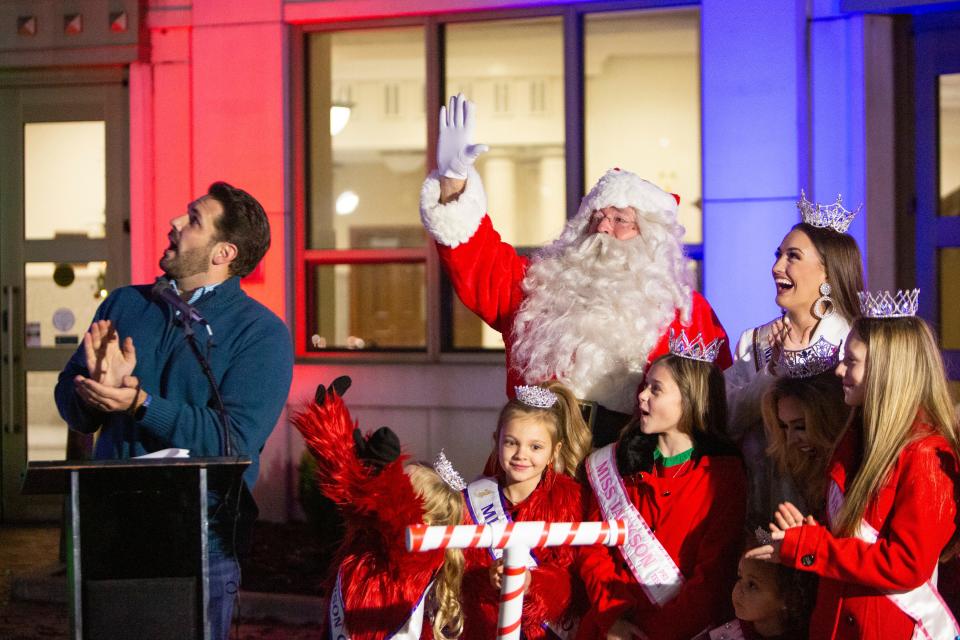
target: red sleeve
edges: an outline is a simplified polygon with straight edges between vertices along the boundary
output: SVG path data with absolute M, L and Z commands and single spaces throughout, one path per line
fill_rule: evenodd
M 836 539 L 825 526 L 805 526 L 792 528 L 787 531 L 780 550 L 781 560 L 789 566 L 835 580 L 862 585 L 880 590 L 904 591 L 915 588 L 930 578 L 943 550 L 955 532 L 957 478 L 958 474 L 957 460 L 946 444 L 938 446 L 921 442 L 907 447 L 901 457 L 892 508 L 876 543 L 871 544 L 854 537 Z
M 639 588 L 633 581 L 624 579 L 623 574 L 616 570 L 616 562 L 622 562 L 619 552 L 615 548 L 597 545 L 577 548 L 576 568 L 584 585 L 591 607 L 588 615 L 591 623 L 605 632 L 614 622 L 634 607 Z M 598 521 L 603 519 L 596 498 L 591 495 L 586 517 L 586 521 Z
M 511 329 L 507 323 L 522 301 L 521 284 L 529 259 L 518 255 L 512 246 L 502 241 L 486 214 L 482 219 L 479 227 L 470 240 L 453 248 L 438 243 L 437 247 L 440 258 L 456 292 L 462 303 L 492 327 L 502 333 Z
M 640 627 L 651 638 L 691 638 L 710 624 L 718 624 L 730 600 L 730 595 L 736 574 L 737 562 L 743 542 L 743 529 L 745 520 L 747 484 L 745 472 L 740 465 L 730 466 L 730 473 L 715 473 L 716 488 L 713 501 L 700 526 L 707 532 L 698 548 L 692 574 L 687 575 L 679 594 L 662 608 L 658 608 L 645 599 L 639 603 L 636 618 Z

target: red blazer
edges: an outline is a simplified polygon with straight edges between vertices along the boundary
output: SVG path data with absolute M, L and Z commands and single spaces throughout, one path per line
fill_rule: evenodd
M 511 245 L 501 241 L 500 235 L 493 227 L 489 217 L 485 215 L 470 240 L 453 248 L 437 243 L 438 252 L 455 290 L 463 304 L 503 336 L 508 366 L 507 383 L 507 396 L 513 398 L 515 386 L 524 384 L 519 373 L 509 366 L 513 341 L 512 330 L 515 315 L 524 300 L 521 284 L 530 259 L 519 255 Z M 683 327 L 691 338 L 700 332 L 707 343 L 721 336 L 725 341 L 716 362 L 723 370 L 733 363 L 726 333 L 706 299 L 694 291 L 690 324 L 683 325 L 678 311 L 672 324 L 667 328 L 653 351 L 646 356 L 648 363 L 669 352 L 668 339 L 670 328 L 677 332 Z
M 531 571 L 531 583 L 524 595 L 522 634 L 531 640 L 549 637 L 542 624 L 546 622 L 557 622 L 570 613 L 574 590 L 572 567 L 575 552 L 573 546 L 538 549 L 533 552 L 538 562 L 538 567 Z M 489 640 L 497 636 L 497 624 L 499 593 L 490 583 L 489 568 L 493 560 L 487 549 L 466 549 L 465 553 L 466 567 L 463 583 L 463 608 L 465 615 L 463 640 Z M 583 520 L 584 486 L 571 478 L 548 469 L 535 491 L 522 502 L 506 510 L 514 521 L 578 522 Z
M 869 502 L 864 517 L 880 533 L 876 544 L 869 544 L 856 538 L 837 538 L 824 526 L 805 526 L 788 529 L 781 547 L 781 561 L 794 568 L 814 572 L 820 576 L 817 600 L 810 624 L 810 638 L 907 640 L 912 637 L 914 623 L 883 592 L 916 588 L 931 577 L 940 555 L 956 530 L 958 477 L 958 460 L 947 440 L 918 419 L 913 426 L 916 439 L 905 447 L 876 498 Z M 862 457 L 862 428 L 854 425 L 843 437 L 830 464 L 829 477 L 845 491 L 854 477 Z
M 444 561 L 444 550 L 409 554 L 405 548 L 405 530 L 409 524 L 424 522 L 423 500 L 416 495 L 403 468 L 406 455 L 389 464 L 378 474 L 373 474 L 357 457 L 352 436 L 354 424 L 341 399 L 328 393 L 326 404 L 320 407 L 313 405 L 292 419 L 317 462 L 317 482 L 322 491 L 339 506 L 346 525 L 344 543 L 338 553 L 338 564 L 342 572 L 342 589 L 346 612 L 346 625 L 352 640 L 378 640 L 389 637 L 403 625 Z M 425 616 L 422 638 L 432 638 L 432 628 Z M 333 588 L 336 575 L 332 575 L 328 594 Z
M 580 547 L 578 568 L 591 603 L 591 610 L 583 620 L 577 637 L 582 639 L 605 638 L 609 627 L 622 616 L 638 625 L 653 640 L 687 640 L 711 625 L 716 625 L 730 619 L 730 598 L 743 541 L 747 484 L 742 460 L 731 456 L 703 456 L 697 465 L 677 478 L 665 478 L 643 471 L 623 478 L 627 494 L 683 574 L 685 581 L 678 595 L 660 610 L 650 602 L 628 568 L 618 548 Z M 602 519 L 596 498 L 592 496 L 587 520 Z

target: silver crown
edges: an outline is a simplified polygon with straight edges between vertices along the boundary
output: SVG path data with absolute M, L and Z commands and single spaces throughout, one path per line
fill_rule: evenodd
M 828 342 L 825 338 L 821 337 L 817 342 L 806 348 L 798 350 L 785 350 L 781 351 L 778 367 L 788 378 L 807 378 L 815 376 L 835 368 L 839 362 L 840 356 L 840 351 L 839 347 Z
M 681 357 L 712 363 L 716 360 L 725 338 L 717 338 L 706 345 L 703 340 L 702 334 L 698 334 L 694 339 L 689 340 L 682 329 L 678 335 L 671 329 L 668 342 L 671 354 Z
M 445 455 L 442 449 L 437 455 L 432 467 L 442 480 L 452 488 L 457 491 L 462 491 L 467 486 L 462 476 L 459 474 Z
M 911 317 L 916 315 L 918 309 L 919 287 L 911 290 L 897 290 L 895 295 L 886 290 L 881 291 L 875 294 L 867 291 L 858 292 L 861 315 L 870 318 L 888 318 Z
M 524 404 L 535 408 L 548 409 L 554 406 L 558 399 L 557 395 L 545 388 L 539 386 L 525 385 L 517 385 L 515 389 L 516 398 Z
M 803 222 L 819 228 L 830 228 L 839 233 L 845 233 L 856 215 L 862 207 L 862 203 L 855 211 L 850 211 L 842 206 L 842 196 L 838 194 L 837 200 L 834 204 L 827 206 L 810 202 L 805 197 L 804 191 L 801 189 L 801 200 L 796 204 L 801 214 Z

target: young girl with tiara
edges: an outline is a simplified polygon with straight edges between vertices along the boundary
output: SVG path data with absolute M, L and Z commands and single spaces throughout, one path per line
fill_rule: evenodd
M 834 371 L 839 361 L 840 349 L 823 340 L 806 349 L 782 352 L 778 368 L 783 375 L 775 380 L 763 397 L 761 408 L 768 446 L 766 452 L 773 461 L 767 485 L 768 495 L 766 516 L 761 522 L 765 525 L 780 502 L 790 501 L 802 511 L 822 518 L 825 506 L 826 470 L 830 456 L 849 415 L 849 408 L 844 404 L 842 386 Z
M 317 462 L 317 482 L 321 490 L 340 507 L 346 526 L 345 541 L 338 555 L 338 570 L 331 590 L 324 638 L 364 640 L 435 638 L 449 640 L 460 637 L 464 623 L 459 596 L 464 563 L 461 550 L 442 550 L 413 554 L 407 552 L 404 545 L 406 527 L 411 524 L 458 525 L 464 520 L 463 482 L 441 452 L 434 467 L 407 461 L 393 432 L 385 427 L 366 437 L 359 434 L 340 396 L 350 380 L 345 377 L 335 380 L 329 392 L 319 385 L 314 403 L 292 418 Z M 432 623 L 424 624 L 425 613 L 432 613 Z
M 725 437 L 726 409 L 723 375 L 713 362 L 720 347 L 718 340 L 705 345 L 699 335 L 692 341 L 684 334 L 670 336 L 670 353 L 653 361 L 639 396 L 639 420 L 626 429 L 618 442 L 591 454 L 586 465 L 593 496 L 586 520 L 624 518 L 631 533 L 626 544 L 618 548 L 582 547 L 577 564 L 592 606 L 580 625 L 578 638 L 628 639 L 635 636 L 660 640 L 688 640 L 700 631 L 729 618 L 729 593 L 734 581 L 745 517 L 747 479 L 739 452 Z
M 919 290 L 907 292 L 860 295 L 862 316 L 854 322 L 837 375 L 842 377 L 846 403 L 855 409 L 830 463 L 826 527 L 800 517 L 790 505 L 781 508 L 766 545 L 748 552 L 747 556 L 782 563 L 820 576 L 817 600 L 810 624 L 810 637 L 903 640 L 910 638 L 956 638 L 960 629 L 936 589 L 937 560 L 954 555 L 957 540 L 958 428 L 937 343 L 927 324 L 915 317 Z
M 470 519 L 477 524 L 512 521 L 578 522 L 583 520 L 583 488 L 574 478 L 590 446 L 590 433 L 573 394 L 556 380 L 537 386 L 517 386 L 515 396 L 501 411 L 494 434 L 496 469 L 494 477 L 483 477 L 469 484 L 465 491 Z M 573 625 L 572 603 L 574 586 L 571 569 L 575 553 L 573 547 L 552 547 L 532 551 L 528 564 L 527 583 L 523 601 L 522 634 L 528 640 L 567 635 Z M 464 637 L 487 640 L 498 636 L 497 622 L 502 570 L 502 550 L 468 549 L 465 554 L 467 564 L 463 582 Z

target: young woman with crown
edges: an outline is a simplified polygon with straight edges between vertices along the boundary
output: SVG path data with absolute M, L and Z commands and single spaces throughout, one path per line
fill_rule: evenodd
M 385 426 L 365 438 L 355 426 L 340 396 L 349 384 L 349 377 L 335 379 L 329 391 L 319 385 L 315 401 L 291 419 L 317 462 L 317 482 L 320 489 L 341 508 L 347 532 L 337 558 L 339 566 L 331 585 L 324 637 L 336 640 L 366 640 L 435 638 L 449 640 L 460 637 L 463 626 L 460 590 L 464 567 L 463 551 L 450 549 L 416 554 L 407 553 L 404 542 L 406 527 L 411 524 L 461 525 L 466 511 L 461 491 L 466 485 L 441 451 L 434 466 L 410 462 L 401 452 L 398 437 Z
M 827 524 L 820 525 L 785 504 L 769 527 L 768 544 L 748 552 L 747 556 L 782 563 L 820 576 L 817 600 L 811 622 L 810 637 L 903 640 L 911 638 L 952 639 L 960 635 L 960 628 L 936 589 L 937 560 L 954 555 L 957 548 L 957 493 L 960 483 L 957 418 L 951 404 L 942 360 L 934 335 L 925 322 L 915 317 L 919 289 L 907 292 L 860 295 L 862 316 L 854 322 L 837 375 L 842 377 L 845 402 L 855 410 L 829 464 L 827 498 Z
M 558 381 L 536 386 L 517 386 L 515 396 L 501 411 L 494 435 L 496 470 L 492 477 L 482 477 L 466 486 L 465 494 L 471 523 L 482 524 L 511 521 L 536 521 L 577 522 L 583 520 L 583 487 L 575 478 L 585 455 L 590 451 L 590 432 L 580 413 L 575 396 Z M 570 636 L 578 612 L 573 610 L 574 586 L 572 569 L 575 547 L 549 547 L 532 552 L 528 564 L 527 585 L 523 600 L 522 635 L 528 639 Z M 497 622 L 503 566 L 501 549 L 467 549 L 465 555 L 467 564 L 463 583 L 464 637 L 485 640 L 498 636 Z
M 765 452 L 766 446 L 761 415 L 761 398 L 777 375 L 781 374 L 777 367 L 780 350 L 799 350 L 813 346 L 821 340 L 841 349 L 857 311 L 856 292 L 863 289 L 862 260 L 856 241 L 846 232 L 857 212 L 845 209 L 839 196 L 835 204 L 827 206 L 809 202 L 802 193 L 797 205 L 803 220 L 792 227 L 775 252 L 772 275 L 776 288 L 776 304 L 784 311 L 781 317 L 744 332 L 738 341 L 733 364 L 725 373 L 730 417 L 730 435 L 742 448 L 750 479 L 750 501 L 748 505 L 748 519 L 752 522 L 767 522 L 777 504 L 769 501 L 771 466 Z
M 593 495 L 586 520 L 625 518 L 632 535 L 622 547 L 581 547 L 577 566 L 592 606 L 580 625 L 579 638 L 627 639 L 635 636 L 660 640 L 689 639 L 702 630 L 729 619 L 729 594 L 734 582 L 744 526 L 746 476 L 738 450 L 726 437 L 726 406 L 723 375 L 713 362 L 721 345 L 717 340 L 705 345 L 700 336 L 691 341 L 682 333 L 670 336 L 670 353 L 653 361 L 639 397 L 639 418 L 624 431 L 618 442 L 593 452 L 585 464 Z
M 782 375 L 774 381 L 762 398 L 762 414 L 767 444 L 766 452 L 772 460 L 767 486 L 770 492 L 768 504 L 776 505 L 789 500 L 803 512 L 813 514 L 818 518 L 823 517 L 825 506 L 826 468 L 835 445 L 844 428 L 850 411 L 844 402 L 842 384 L 833 371 L 839 362 L 840 349 L 822 339 L 810 347 L 795 351 L 782 351 L 776 370 Z

